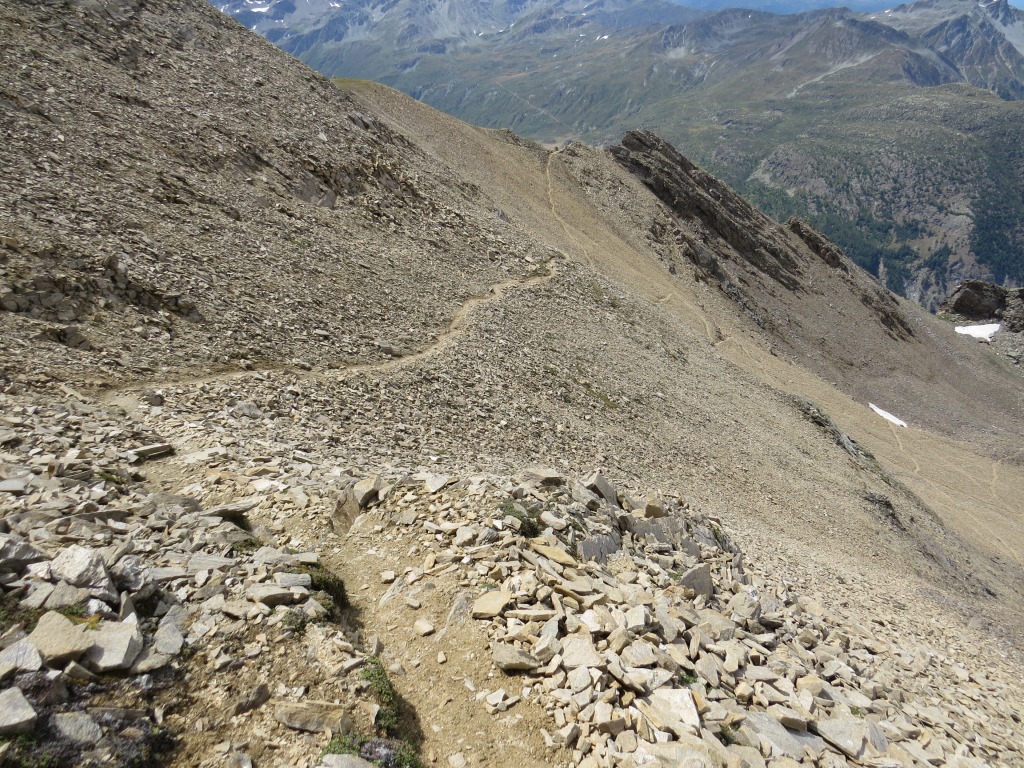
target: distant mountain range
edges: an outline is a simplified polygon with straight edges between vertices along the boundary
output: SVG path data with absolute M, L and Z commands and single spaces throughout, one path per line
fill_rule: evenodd
M 241 0 L 220 7 L 297 57 L 332 76 L 378 80 L 464 119 L 489 127 L 507 127 L 543 142 L 611 143 L 629 128 L 654 129 L 780 219 L 794 213 L 805 216 L 843 246 L 858 263 L 884 278 L 890 287 L 934 308 L 956 281 L 975 276 L 1013 285 L 1024 282 L 1024 12 L 1003 1 L 925 0 L 874 13 L 831 8 L 784 16 L 750 9 L 713 11 L 654 0 L 531 0 L 341 1 Z

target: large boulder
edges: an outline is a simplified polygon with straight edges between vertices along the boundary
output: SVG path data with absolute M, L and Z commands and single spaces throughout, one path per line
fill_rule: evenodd
M 941 306 L 940 310 L 971 320 L 981 321 L 990 320 L 1001 320 L 1007 303 L 1007 289 L 987 282 L 976 280 L 969 280 L 957 286 Z

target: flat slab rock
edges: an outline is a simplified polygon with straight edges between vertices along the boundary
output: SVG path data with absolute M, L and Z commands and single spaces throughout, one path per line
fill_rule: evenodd
M 641 702 L 642 710 L 658 729 L 670 731 L 678 737 L 688 733 L 695 735 L 700 726 L 700 718 L 691 691 L 687 689 L 667 689 L 663 688 L 653 692 L 645 701 Z
M 17 642 L 0 652 L 0 682 L 9 676 L 18 673 L 39 671 L 42 667 L 42 658 L 35 646 L 26 639 Z
M 272 584 L 253 584 L 247 590 L 247 597 L 251 600 L 262 603 L 272 608 L 281 605 L 289 605 L 295 601 L 295 595 L 289 589 L 285 589 Z
M 43 555 L 33 547 L 18 536 L 0 533 L 0 572 L 9 572 L 18 573 L 27 565 L 43 559 Z
M 576 635 L 561 639 L 563 656 L 562 663 L 567 670 L 582 666 L 591 667 L 603 667 L 605 662 L 595 649 L 592 638 L 588 635 Z
M 42 616 L 33 631 L 27 639 L 38 651 L 44 662 L 51 665 L 76 660 L 92 647 L 93 639 L 87 637 L 83 626 L 75 624 L 62 614 L 52 611 Z
M 356 755 L 342 754 L 327 754 L 322 757 L 321 768 L 376 768 L 374 764 Z
M 538 554 L 549 559 L 556 563 L 567 566 L 573 567 L 577 564 L 575 559 L 569 553 L 562 549 L 531 541 L 531 548 Z
M 15 687 L 0 692 L 0 736 L 4 736 L 22 734 L 31 731 L 35 724 L 38 715 L 19 689 Z
M 841 719 L 823 719 L 815 722 L 815 728 L 818 734 L 836 748 L 852 759 L 859 760 L 864 754 L 867 741 L 867 727 L 864 722 L 855 718 L 843 718 Z
M 805 748 L 809 748 L 813 754 L 819 754 L 825 750 L 825 742 L 819 737 L 811 733 L 794 731 L 785 728 L 781 723 L 768 713 L 752 711 L 747 711 L 744 724 L 766 739 L 787 756 L 797 760 L 805 758 Z
M 304 702 L 276 702 L 274 709 L 274 718 L 288 727 L 298 730 L 319 733 L 329 730 L 336 735 L 342 735 L 352 732 L 353 722 L 347 708 L 328 702 L 306 701 Z
M 70 713 L 57 713 L 52 716 L 50 722 L 51 728 L 64 738 L 82 744 L 95 744 L 100 741 L 103 735 L 101 727 L 87 714 L 78 712 Z
M 539 668 L 542 664 L 539 659 L 528 653 L 511 645 L 503 643 L 493 643 L 491 647 L 494 662 L 497 667 L 505 671 L 527 671 Z
M 109 622 L 103 621 L 93 630 L 85 632 L 87 637 L 93 642 L 86 654 L 86 665 L 97 672 L 105 672 L 129 668 L 143 649 L 143 637 L 137 625 L 133 622 Z
M 493 590 L 485 593 L 478 598 L 473 604 L 471 614 L 474 619 L 487 619 L 499 616 L 512 599 L 510 592 Z

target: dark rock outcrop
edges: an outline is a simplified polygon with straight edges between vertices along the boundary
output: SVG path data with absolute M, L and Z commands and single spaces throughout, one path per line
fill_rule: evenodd
M 1016 332 L 1024 331 L 1024 289 L 1007 289 L 991 283 L 977 280 L 971 280 L 960 284 L 940 306 L 941 311 L 972 321 L 991 321 L 1003 323 L 1005 330 Z
M 786 223 L 787 228 L 795 234 L 817 255 L 830 266 L 848 272 L 850 268 L 844 263 L 842 250 L 814 228 L 807 222 L 797 217 L 790 217 Z
M 778 225 L 755 208 L 720 180 L 694 165 L 669 143 L 649 131 L 631 131 L 623 137 L 621 144 L 610 149 L 612 156 L 625 168 L 636 176 L 679 217 L 685 220 L 698 220 L 708 229 L 723 238 L 741 258 L 791 291 L 802 291 L 801 272 L 798 260 L 787 242 L 778 236 Z

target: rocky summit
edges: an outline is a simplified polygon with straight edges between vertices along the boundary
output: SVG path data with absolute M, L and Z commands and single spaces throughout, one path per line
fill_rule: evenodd
M 577 144 L 551 150 L 506 132 L 474 128 L 372 82 L 337 87 L 199 0 L 0 0 L 0 598 L 0 764 L 10 768 L 49 766 L 345 767 L 484 766 L 826 766 L 1021 766 L 1024 426 L 1017 294 L 969 283 L 936 318 L 886 290 L 804 220 L 778 225 L 656 135 L 635 131 L 608 152 Z M 961 330 L 997 319 L 990 344 Z

